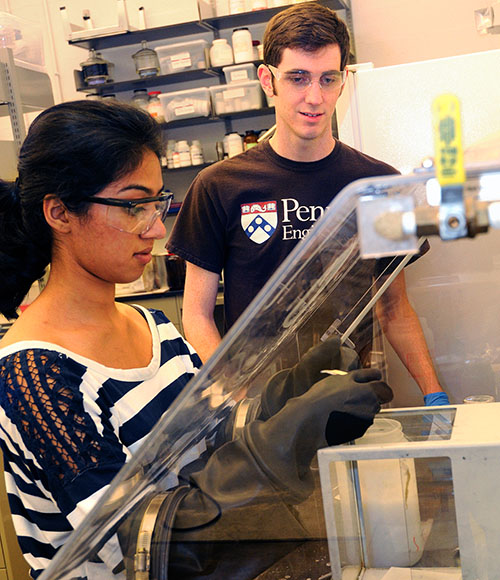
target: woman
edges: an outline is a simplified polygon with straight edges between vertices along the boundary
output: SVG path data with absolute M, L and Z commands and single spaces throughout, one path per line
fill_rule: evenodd
M 127 283 L 139 278 L 152 257 L 153 242 L 166 234 L 162 221 L 168 209 L 169 196 L 162 193 L 163 183 L 159 158 L 162 146 L 160 126 L 149 116 L 129 106 L 80 101 L 60 104 L 42 113 L 33 123 L 19 157 L 19 176 L 15 184 L 1 183 L 0 311 L 11 319 L 31 284 L 40 277 L 50 261 L 50 275 L 45 289 L 8 331 L 1 343 L 0 358 L 2 448 L 11 506 L 21 546 L 36 578 L 100 494 L 201 364 L 198 357 L 162 313 L 115 302 L 115 283 Z
M 137 280 L 151 259 L 154 240 L 165 236 L 164 219 L 170 198 L 164 194 L 160 162 L 161 136 L 158 124 L 145 113 L 126 104 L 79 101 L 57 105 L 43 112 L 33 123 L 19 155 L 19 177 L 14 184 L 0 182 L 0 312 L 11 319 L 29 289 L 50 263 L 50 275 L 45 289 L 13 325 L 0 344 L 0 436 L 9 500 L 20 545 L 36 579 L 47 567 L 56 552 L 101 497 L 114 476 L 129 459 L 200 366 L 199 358 L 162 313 L 115 302 L 115 284 Z M 172 513 L 176 531 L 168 565 L 170 578 L 197 577 L 220 563 L 221 558 L 200 558 L 196 546 L 192 554 L 183 544 L 203 537 L 208 525 L 211 538 L 233 537 L 234 509 L 238 520 L 254 513 L 255 502 L 273 507 L 280 528 L 301 529 L 286 505 L 311 493 L 310 463 L 319 446 L 344 442 L 362 434 L 391 393 L 376 370 L 364 369 L 324 378 L 321 369 L 343 367 L 339 342 L 321 345 L 290 371 L 283 371 L 270 381 L 251 416 L 259 418 L 239 427 L 237 438 L 223 435 L 232 432 L 230 419 L 219 428 L 217 448 L 186 475 L 190 485 L 178 487 L 183 499 Z M 114 535 L 94 558 L 74 571 L 75 577 L 93 579 L 123 577 L 123 553 Z

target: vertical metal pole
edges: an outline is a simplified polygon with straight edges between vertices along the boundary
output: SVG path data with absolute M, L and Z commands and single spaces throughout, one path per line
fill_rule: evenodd
M 363 509 L 360 485 L 358 465 L 358 461 L 352 461 L 350 462 L 352 480 L 354 489 L 355 501 L 359 532 L 361 564 L 361 568 L 364 572 L 368 565 L 368 553 L 367 548 L 366 527 Z
M 2 104 L 7 105 L 9 112 L 16 151 L 18 153 L 26 134 L 26 130 L 23 116 L 21 96 L 20 90 L 15 70 L 15 65 L 12 50 L 8 48 L 1 48 L 0 53 L 1 77 L 3 100 Z

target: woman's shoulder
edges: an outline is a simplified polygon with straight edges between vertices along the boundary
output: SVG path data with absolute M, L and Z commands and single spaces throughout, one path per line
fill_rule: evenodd
M 57 376 L 62 376 L 69 372 L 73 374 L 76 372 L 80 380 L 86 371 L 86 367 L 66 352 L 55 345 L 35 340 L 25 340 L 6 345 L 0 344 L 0 378 L 5 380 L 6 376 L 15 374 L 18 379 L 32 377 L 40 378 L 49 373 L 53 373 Z
M 54 338 L 54 331 L 55 325 L 50 323 L 50 317 L 45 313 L 44 309 L 39 307 L 36 301 L 26 309 L 10 326 L 0 342 L 0 349 L 19 343 L 23 343 L 29 341 L 57 342 Z

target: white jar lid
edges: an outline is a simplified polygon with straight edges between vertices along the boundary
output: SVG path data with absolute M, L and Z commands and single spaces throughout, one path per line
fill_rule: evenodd
M 400 422 L 392 419 L 382 418 L 378 417 L 374 419 L 373 425 L 370 426 L 362 437 L 356 440 L 356 443 L 361 445 L 379 443 L 404 441 L 405 439 L 404 435 L 402 431 L 402 426 Z

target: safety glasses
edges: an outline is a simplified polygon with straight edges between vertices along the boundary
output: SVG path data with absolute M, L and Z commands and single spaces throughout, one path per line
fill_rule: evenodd
M 173 196 L 172 192 L 162 192 L 158 196 L 127 200 L 89 196 L 85 198 L 85 201 L 107 206 L 106 211 L 106 222 L 109 226 L 122 232 L 142 235 L 148 232 L 153 226 L 157 219 L 164 221 L 169 210 Z
M 321 89 L 326 92 L 332 92 L 340 89 L 345 82 L 347 75 L 347 70 L 339 71 L 335 70 L 322 73 L 318 80 L 314 80 L 310 72 L 301 70 L 281 71 L 277 68 L 271 65 L 266 65 L 274 77 L 279 81 L 283 81 L 287 88 L 296 92 L 303 92 L 312 86 L 313 82 L 318 82 Z

